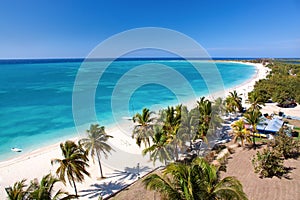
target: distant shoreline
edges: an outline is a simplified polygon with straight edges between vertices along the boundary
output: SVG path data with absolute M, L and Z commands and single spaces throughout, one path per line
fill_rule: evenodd
M 237 62 L 241 61 L 263 59 L 287 60 L 300 60 L 300 58 L 275 58 L 247 57 L 242 57 L 238 58 L 232 57 L 223 57 L 201 58 L 197 58 L 191 57 L 191 58 L 169 57 L 125 57 L 123 58 L 87 58 L 89 59 L 83 58 L 0 58 L 0 64 L 16 64 L 37 63 L 49 63 L 70 62 L 78 62 L 89 61 L 93 62 L 102 61 L 127 61 L 142 60 L 140 61 L 147 60 L 187 60 L 195 61 L 199 60 L 204 61 L 227 61 L 225 62 L 232 61 L 237 61 Z

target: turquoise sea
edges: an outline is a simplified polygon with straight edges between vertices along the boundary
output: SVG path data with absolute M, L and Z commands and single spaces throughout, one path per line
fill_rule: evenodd
M 72 111 L 72 95 L 75 78 L 78 71 L 82 63 L 82 60 L 65 60 L 12 60 L 0 61 L 0 160 L 8 159 L 41 147 L 45 145 L 57 142 L 77 135 L 74 123 Z M 99 81 L 95 97 L 95 108 L 98 121 L 105 126 L 111 125 L 114 121 L 111 109 L 111 96 L 118 82 L 124 75 L 137 66 L 141 66 L 150 62 L 152 66 L 155 65 L 165 65 L 176 71 L 188 80 L 196 94 L 199 96 L 208 94 L 208 90 L 203 79 L 190 63 L 183 60 L 151 60 L 122 60 L 114 61 L 103 73 L 103 75 Z M 153 105 L 166 105 L 176 103 L 176 94 L 165 87 L 158 84 L 145 84 L 136 89 L 132 94 L 127 106 L 130 114 L 140 111 L 144 107 L 150 107 Z M 255 74 L 255 67 L 247 65 L 232 63 L 216 62 L 217 68 L 220 73 L 224 83 L 224 88 L 230 88 L 240 84 L 249 79 Z M 174 81 L 174 77 L 170 76 L 161 70 L 151 70 L 151 75 L 160 79 Z M 107 64 L 107 61 L 91 61 L 86 64 L 95 67 Z M 16 153 L 9 150 L 13 147 L 23 148 L 23 153 Z M 178 88 L 181 96 L 188 95 L 186 92 Z M 124 110 L 118 110 L 114 112 L 120 112 L 120 116 L 124 115 Z M 122 87 L 122 92 L 126 93 L 126 84 Z M 204 69 L 207 67 L 205 62 L 201 61 Z M 215 76 L 210 76 L 211 80 L 214 80 Z M 85 123 L 89 122 L 87 117 Z M 129 81 L 128 84 L 135 84 Z

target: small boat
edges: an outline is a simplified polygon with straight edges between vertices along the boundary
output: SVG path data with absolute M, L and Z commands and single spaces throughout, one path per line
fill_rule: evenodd
M 11 147 L 11 151 L 18 152 L 22 152 L 22 149 L 13 147 L 12 149 Z
M 127 120 L 132 120 L 132 117 L 123 116 L 122 119 Z

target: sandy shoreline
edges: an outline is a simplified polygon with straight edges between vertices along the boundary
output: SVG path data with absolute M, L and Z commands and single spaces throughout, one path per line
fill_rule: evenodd
M 90 197 L 97 199 L 99 194 L 106 196 L 110 193 L 116 191 L 112 188 L 117 188 L 123 185 L 123 186 L 137 179 L 137 173 L 143 174 L 155 168 L 147 156 L 143 157 L 141 155 L 141 149 L 136 145 L 134 140 L 130 136 L 133 126 L 132 122 L 124 120 L 124 123 L 118 124 L 118 127 L 106 129 L 106 132 L 111 135 L 116 136 L 111 140 L 111 144 L 116 151 L 112 153 L 107 160 L 103 159 L 103 170 L 106 177 L 109 177 L 102 181 L 97 180 L 99 173 L 98 165 L 91 162 L 88 170 L 92 175 L 91 179 L 88 176 L 83 184 L 78 184 L 78 190 L 81 195 L 87 195 L 79 199 L 91 199 Z M 25 154 L 19 157 L 0 162 L 0 199 L 4 199 L 6 196 L 5 188 L 11 185 L 15 182 L 24 179 L 31 180 L 35 178 L 40 178 L 44 175 L 50 172 L 54 174 L 57 166 L 51 166 L 50 161 L 54 158 L 61 158 L 61 152 L 58 143 L 41 148 Z M 253 89 L 255 82 L 266 77 L 269 69 L 260 64 L 247 63 L 237 62 L 243 64 L 249 64 L 256 67 L 256 73 L 251 79 L 239 85 L 224 91 L 226 96 L 232 89 L 243 95 L 243 104 L 246 97 L 247 99 L 247 93 Z M 68 184 L 66 187 L 59 185 L 67 191 L 73 193 L 73 189 Z M 193 107 L 196 102 L 188 102 L 188 107 Z M 73 138 L 70 140 L 78 140 L 78 138 Z M 139 170 L 137 167 L 139 162 Z

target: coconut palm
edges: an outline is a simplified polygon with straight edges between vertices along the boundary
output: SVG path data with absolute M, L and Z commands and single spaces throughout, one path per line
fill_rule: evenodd
M 241 144 L 243 147 L 245 139 L 247 142 L 251 143 L 250 133 L 245 127 L 245 125 L 243 119 L 241 119 L 236 121 L 231 125 L 232 127 L 234 136 L 233 141 L 236 143 L 239 138 L 241 140 Z
M 256 92 L 251 92 L 248 96 L 248 101 L 251 105 L 250 109 L 255 109 L 260 110 L 262 108 L 261 105 L 264 105 L 264 101 L 262 97 L 261 99 L 261 96 Z
M 59 190 L 55 192 L 54 190 L 54 186 L 57 182 L 61 181 L 50 174 L 47 174 L 42 178 L 40 182 L 37 181 L 37 179 L 33 180 L 30 185 L 28 189 L 29 192 L 30 190 L 29 199 L 40 200 L 62 200 L 73 199 L 77 196 L 73 195 L 70 195 L 66 192 L 65 192 L 60 189 Z
M 171 152 L 171 148 L 169 144 L 168 146 L 168 137 L 166 133 L 161 127 L 157 126 L 154 128 L 153 143 L 150 147 L 144 149 L 142 153 L 143 153 L 143 156 L 150 152 L 150 157 L 152 161 L 153 159 L 153 164 L 155 164 L 156 160 L 158 160 L 166 165 L 167 161 L 171 160 L 172 159 Z
M 253 143 L 253 147 L 256 148 L 255 139 L 255 135 L 257 132 L 257 128 L 256 128 L 258 123 L 260 122 L 260 118 L 262 114 L 261 113 L 259 110 L 255 109 L 247 111 L 244 115 L 244 117 L 247 123 L 249 123 L 252 127 L 252 131 L 251 129 L 252 133 Z
M 168 134 L 172 135 L 176 135 L 181 123 L 181 113 L 182 105 L 179 105 L 174 108 L 173 106 L 169 107 L 165 110 L 165 119 L 163 119 L 163 128 Z
M 197 102 L 197 108 L 199 112 L 199 121 L 197 134 L 195 138 L 194 139 L 202 138 L 204 141 L 207 141 L 207 134 L 210 127 L 212 115 L 212 103 L 204 97 L 203 97 L 198 101 Z
M 226 109 L 224 101 L 219 97 L 212 103 L 211 108 L 212 109 L 211 113 L 210 128 L 208 134 L 212 133 L 216 133 L 218 128 L 222 127 L 222 124 L 224 121 L 221 116 L 225 113 Z
M 233 92 L 230 92 L 228 97 L 226 98 L 225 103 L 226 101 L 226 106 L 229 112 L 235 112 L 237 110 L 240 112 L 242 112 L 243 109 L 242 104 L 242 99 L 238 93 L 237 93 L 235 89 Z
M 154 113 L 149 110 L 150 109 L 145 108 L 142 110 L 142 114 L 138 113 L 135 114 L 133 118 L 133 122 L 138 124 L 136 125 L 135 125 L 132 136 L 132 138 L 135 138 L 137 144 L 140 148 L 142 141 L 146 147 L 149 146 L 150 146 L 150 138 L 152 137 L 153 133 L 153 124 L 154 118 L 153 118 L 150 116 Z
M 225 113 L 226 109 L 225 101 L 222 101 L 224 100 L 220 97 L 219 97 L 213 102 L 212 109 L 215 114 L 223 115 Z
M 225 100 L 226 110 L 228 113 L 232 113 L 236 112 L 236 106 L 235 102 L 231 96 L 227 96 Z
M 90 174 L 86 171 L 86 167 L 90 166 L 87 164 L 88 160 L 87 154 L 88 152 L 84 150 L 81 146 L 76 144 L 72 141 L 69 141 L 69 140 L 64 143 L 59 144 L 64 158 L 62 159 L 53 159 L 50 164 L 59 164 L 59 167 L 57 168 L 56 173 L 61 181 L 66 185 L 66 181 L 65 176 L 68 180 L 70 185 L 74 188 L 76 196 L 78 196 L 75 182 L 82 182 L 84 179 L 84 175 L 90 176 Z
M 239 95 L 235 89 L 232 93 L 231 91 L 230 94 L 235 103 L 237 108 L 239 112 L 242 112 L 243 111 L 242 102 L 242 97 L 240 97 L 241 95 L 240 93 Z
M 90 124 L 90 129 L 86 131 L 87 133 L 87 138 L 82 138 L 79 142 L 85 150 L 89 153 L 92 158 L 94 163 L 94 159 L 95 155 L 96 155 L 99 166 L 101 178 L 104 178 L 102 169 L 101 160 L 101 153 L 103 153 L 106 159 L 108 155 L 108 153 L 112 150 L 114 150 L 112 148 L 107 142 L 109 138 L 113 138 L 105 132 L 105 127 L 98 124 Z
M 180 163 L 172 163 L 166 167 L 161 176 L 157 174 L 152 174 L 146 177 L 143 181 L 144 184 L 147 189 L 154 190 L 160 192 L 164 199 L 191 200 L 205 199 L 209 200 L 218 199 L 235 199 L 240 200 L 247 199 L 246 195 L 243 190 L 242 186 L 238 180 L 233 177 L 226 177 L 220 180 L 217 174 L 217 168 L 210 164 L 202 158 L 197 158 L 193 160 L 192 165 L 188 165 Z
M 178 149 L 182 145 L 182 141 L 180 139 L 177 134 L 181 124 L 181 115 L 182 105 L 178 105 L 174 108 L 173 106 L 169 107 L 165 110 L 165 118 L 163 122 L 163 130 L 167 133 L 169 145 L 173 145 L 174 155 L 175 155 L 175 159 L 178 160 L 179 156 L 177 155 L 179 154 Z
M 10 200 L 22 200 L 26 199 L 26 198 L 28 195 L 28 191 L 25 190 L 26 184 L 25 185 L 26 179 L 21 180 L 23 181 L 19 181 L 15 183 L 14 183 L 13 187 L 11 187 L 5 188 L 6 192 L 7 192 L 8 198 Z
M 185 147 L 186 142 L 192 142 L 193 139 L 196 135 L 198 127 L 199 121 L 199 113 L 198 109 L 193 109 L 189 111 L 186 106 L 183 106 L 182 109 L 181 117 L 181 121 L 179 129 L 177 133 L 177 135 L 181 142 L 183 147 Z

